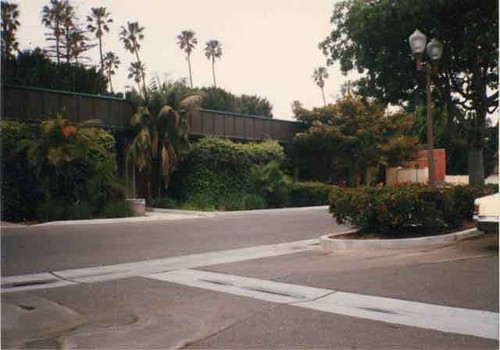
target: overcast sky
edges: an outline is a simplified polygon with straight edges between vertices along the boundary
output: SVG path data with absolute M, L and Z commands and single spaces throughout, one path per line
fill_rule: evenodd
M 199 44 L 192 54 L 193 84 L 199 87 L 212 85 L 211 64 L 204 55 L 203 49 L 207 40 L 216 39 L 222 42 L 223 54 L 221 59 L 216 61 L 216 75 L 218 86 L 237 94 L 259 95 L 266 98 L 272 103 L 274 117 L 280 119 L 292 119 L 291 105 L 294 100 L 300 100 L 306 108 L 323 105 L 321 92 L 312 79 L 313 70 L 319 66 L 324 66 L 326 61 L 317 44 L 331 32 L 329 21 L 335 0 L 192 0 L 172 1 L 150 0 L 73 0 L 72 4 L 77 7 L 77 15 L 83 22 L 92 7 L 104 6 L 111 13 L 114 21 L 109 34 L 104 36 L 104 51 L 114 51 L 123 63 L 113 78 L 114 91 L 123 91 L 127 85 L 133 85 L 133 81 L 127 79 L 127 68 L 133 57 L 124 50 L 119 40 L 119 29 L 129 21 L 138 21 L 145 29 L 140 55 L 147 68 L 147 79 L 157 75 L 162 79 L 174 80 L 188 77 L 188 68 L 185 56 L 177 45 L 176 36 L 183 30 L 195 30 Z M 41 10 L 43 6 L 49 4 L 49 0 L 17 0 L 20 11 L 19 41 L 22 49 L 48 46 L 44 35 L 47 31 L 41 23 Z M 340 85 L 348 78 L 341 75 L 337 65 L 328 67 L 330 77 L 325 84 L 325 95 L 330 102 L 334 101 L 340 93 Z M 98 47 L 88 55 L 98 64 Z

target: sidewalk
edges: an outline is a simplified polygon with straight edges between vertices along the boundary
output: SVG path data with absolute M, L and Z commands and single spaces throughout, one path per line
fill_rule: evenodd
M 131 223 L 142 222 L 161 221 L 178 220 L 202 218 L 215 217 L 216 214 L 212 212 L 190 211 L 177 210 L 150 208 L 148 208 L 145 216 L 135 217 L 113 218 L 81 220 L 74 220 L 54 221 L 42 223 L 28 224 L 7 222 L 2 220 L 0 224 L 2 228 L 43 227 L 52 226 L 77 225 L 108 224 L 121 223 Z

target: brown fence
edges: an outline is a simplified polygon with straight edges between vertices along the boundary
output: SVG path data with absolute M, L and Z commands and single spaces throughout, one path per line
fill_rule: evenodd
M 59 113 L 75 122 L 80 122 L 95 119 L 99 119 L 103 125 L 115 127 L 126 127 L 133 112 L 133 107 L 128 101 L 118 98 L 92 95 L 45 89 L 6 86 L 2 86 L 2 117 L 6 119 L 29 120 L 35 120 L 46 119 L 57 113 Z
M 38 120 L 48 118 L 56 113 L 60 113 L 74 122 L 80 122 L 88 120 L 97 119 L 105 126 L 116 128 L 127 128 L 131 117 L 134 111 L 133 107 L 129 101 L 119 98 L 93 95 L 27 87 L 18 87 L 6 85 L 2 87 L 2 117 L 6 119 L 29 120 Z M 272 119 L 255 116 L 201 109 L 189 118 L 190 134 L 197 135 L 210 135 L 228 137 L 236 139 L 253 140 L 271 139 L 291 142 L 296 133 L 304 128 L 303 123 Z

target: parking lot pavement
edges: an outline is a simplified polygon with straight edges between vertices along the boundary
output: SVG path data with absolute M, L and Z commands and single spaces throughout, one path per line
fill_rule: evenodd
M 276 300 L 230 294 L 222 290 L 228 286 L 220 282 L 221 291 L 203 289 L 143 276 L 81 285 L 2 295 L 2 345 L 21 344 L 28 348 L 113 348 L 280 348 L 433 349 L 498 349 L 498 340 L 462 334 L 350 316 L 287 304 L 279 303 L 279 293 Z M 464 315 L 472 309 L 490 316 L 498 312 L 498 236 L 489 235 L 452 246 L 422 250 L 407 250 L 324 253 L 318 250 L 220 265 L 197 267 L 195 271 L 214 271 L 225 274 L 294 284 L 300 286 L 339 291 L 351 294 L 389 298 L 389 302 L 409 301 L 418 302 L 423 308 L 438 309 L 444 306 L 452 307 L 451 314 Z M 43 323 L 32 322 L 17 326 L 23 328 L 22 336 L 13 334 L 10 325 L 28 314 L 40 312 L 37 316 L 51 318 L 53 329 L 39 329 Z M 252 290 L 262 294 L 270 291 L 255 285 Z M 55 305 L 59 311 L 53 312 Z
M 348 251 L 325 253 L 311 251 L 278 257 L 248 261 L 226 265 L 204 266 L 201 270 L 277 281 L 363 294 L 457 307 L 476 309 L 498 312 L 499 307 L 498 292 L 498 235 L 492 234 L 461 242 L 457 244 L 443 247 L 411 250 L 405 249 L 362 251 Z

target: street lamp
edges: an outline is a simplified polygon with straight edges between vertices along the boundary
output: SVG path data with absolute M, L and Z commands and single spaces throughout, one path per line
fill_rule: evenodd
M 427 121 L 427 146 L 428 154 L 429 176 L 429 184 L 434 185 L 434 157 L 433 126 L 431 102 L 431 82 L 433 66 L 434 63 L 442 57 L 443 47 L 442 43 L 435 39 L 433 39 L 426 45 L 427 39 L 425 35 L 417 29 L 409 38 L 409 41 L 411 49 L 416 61 L 416 67 L 417 71 L 425 71 L 426 81 L 426 99 Z M 427 62 L 422 62 L 422 55 L 426 47 L 427 53 L 431 60 Z

